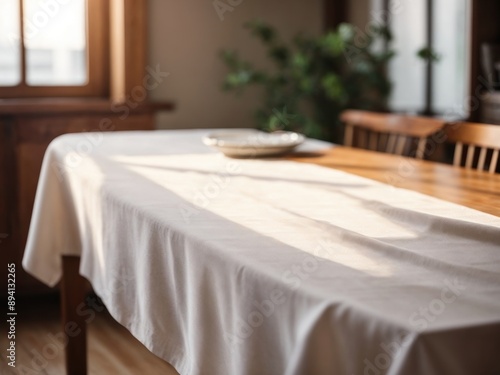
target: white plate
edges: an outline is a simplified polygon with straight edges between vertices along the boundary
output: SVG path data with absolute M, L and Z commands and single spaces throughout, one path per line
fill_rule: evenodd
M 291 151 L 297 146 L 304 142 L 305 137 L 298 133 L 281 131 L 279 132 L 267 133 L 251 129 L 233 130 L 221 131 L 210 134 L 202 140 L 204 143 L 220 151 L 230 157 L 247 157 L 270 156 L 283 154 Z

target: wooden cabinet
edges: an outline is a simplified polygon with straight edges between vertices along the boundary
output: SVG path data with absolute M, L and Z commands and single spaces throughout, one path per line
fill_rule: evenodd
M 152 130 L 154 126 L 154 112 L 171 108 L 171 104 L 144 104 L 134 109 L 127 116 L 112 110 L 111 102 L 104 100 L 65 100 L 35 101 L 18 100 L 14 101 L 0 101 L 0 253 L 0 278 L 6 281 L 7 263 L 16 262 L 17 294 L 45 293 L 51 290 L 23 271 L 21 263 L 28 232 L 38 179 L 45 150 L 51 141 L 58 136 L 67 133 L 94 131 L 102 131 L 102 122 L 104 118 L 107 125 L 104 130 L 118 131 L 131 130 Z

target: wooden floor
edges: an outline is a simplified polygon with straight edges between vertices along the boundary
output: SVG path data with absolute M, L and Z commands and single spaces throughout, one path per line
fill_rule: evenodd
M 36 375 L 65 375 L 63 359 L 64 354 L 61 343 L 53 345 L 61 331 L 59 307 L 57 299 L 51 298 L 46 301 L 36 301 L 26 308 L 22 308 L 18 310 L 16 330 L 16 369 L 7 366 L 8 361 L 4 353 L 0 356 L 0 374 L 5 375 L 23 374 Z M 113 320 L 107 312 L 99 312 L 89 326 L 88 347 L 89 375 L 117 374 L 178 375 L 176 371 L 168 364 L 151 353 L 124 328 Z M 8 348 L 5 332 L 2 328 L 2 337 L 0 337 L 0 346 L 3 353 Z

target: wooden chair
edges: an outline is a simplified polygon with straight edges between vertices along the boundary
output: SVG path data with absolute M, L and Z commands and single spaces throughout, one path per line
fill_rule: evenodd
M 428 137 L 442 129 L 445 125 L 445 121 L 433 118 L 391 114 L 379 113 L 356 110 L 346 110 L 341 115 L 341 119 L 345 124 L 345 131 L 344 142 L 345 146 L 366 148 L 372 150 L 408 156 L 414 156 L 419 159 L 423 159 Z M 410 147 L 416 141 L 417 147 L 411 151 Z
M 455 143 L 455 148 L 453 161 L 453 165 L 460 166 L 464 164 L 465 168 L 470 169 L 475 165 L 477 170 L 485 170 L 485 165 L 490 173 L 495 173 L 498 164 L 500 145 L 500 125 L 493 125 L 462 122 L 457 123 L 451 123 L 447 125 L 445 131 L 447 140 Z M 466 153 L 463 151 L 466 146 Z M 463 160 L 465 156 L 465 163 Z

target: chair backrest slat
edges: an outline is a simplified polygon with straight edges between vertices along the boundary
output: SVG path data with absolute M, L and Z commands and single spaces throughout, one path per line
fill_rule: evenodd
M 492 158 L 490 164 L 489 173 L 495 173 L 495 169 L 496 170 L 499 157 L 499 149 L 495 149 L 493 152 Z
M 485 147 L 481 147 L 480 151 L 479 162 L 478 160 L 478 165 L 477 169 L 482 170 L 484 169 L 484 165 L 486 160 L 487 148 Z
M 417 149 L 416 155 L 417 159 L 423 159 L 427 142 L 427 138 L 422 137 L 422 138 L 419 139 Z
M 352 124 L 348 123 L 346 125 L 344 137 L 344 144 L 347 146 L 352 147 L 353 145 L 354 127 Z
M 394 134 L 390 134 L 388 139 L 386 148 L 386 152 L 390 153 L 394 153 L 397 136 Z
M 475 146 L 471 145 L 468 146 L 465 168 L 470 169 L 472 168 L 473 157 L 474 159 Z
M 461 142 L 457 142 L 455 148 L 454 156 L 453 165 L 458 166 L 459 166 L 461 162 L 463 149 L 463 145 Z
M 399 155 L 403 155 L 404 150 L 406 143 L 406 137 L 399 135 L 397 138 L 395 153 L 395 154 Z

